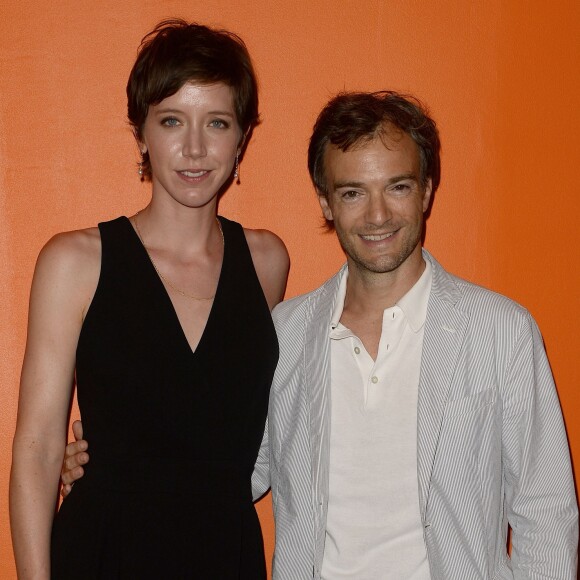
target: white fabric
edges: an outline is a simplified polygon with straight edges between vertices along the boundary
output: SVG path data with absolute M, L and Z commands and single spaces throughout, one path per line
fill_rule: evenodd
M 367 352 L 361 340 L 339 322 L 346 292 L 347 276 L 342 279 L 330 331 L 331 345 L 331 414 L 328 512 L 322 578 L 332 580 L 372 580 L 383 579 L 430 580 L 419 505 L 416 452 L 417 400 L 424 326 L 431 283 L 431 267 L 428 263 L 422 276 L 397 305 L 384 311 L 382 330 L 376 362 Z
M 529 312 L 508 299 L 448 274 L 425 249 L 423 255 L 432 265 L 432 283 L 425 325 L 417 410 L 417 462 L 420 508 L 432 580 L 470 580 L 577 579 L 578 509 L 566 437 L 558 399 L 539 331 Z M 276 530 L 272 580 L 319 580 L 325 541 L 328 489 L 330 421 L 330 341 L 328 330 L 345 268 L 316 290 L 278 305 L 273 313 L 280 346 L 280 358 L 271 389 L 268 423 L 252 479 L 253 497 L 259 497 L 271 484 Z M 512 527 L 510 557 L 506 549 L 508 522 Z

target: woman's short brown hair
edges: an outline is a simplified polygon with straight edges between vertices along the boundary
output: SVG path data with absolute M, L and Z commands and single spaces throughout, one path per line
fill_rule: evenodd
M 137 139 L 141 140 L 143 127 L 150 106 L 160 103 L 164 99 L 174 94 L 186 83 L 190 81 L 202 84 L 223 83 L 232 89 L 236 117 L 243 135 L 248 135 L 253 127 L 259 122 L 257 81 L 249 53 L 242 39 L 235 34 L 225 30 L 220 30 L 178 19 L 163 20 L 143 38 L 127 84 L 128 118 Z M 143 178 L 151 179 L 150 157 L 147 152 L 142 157 Z

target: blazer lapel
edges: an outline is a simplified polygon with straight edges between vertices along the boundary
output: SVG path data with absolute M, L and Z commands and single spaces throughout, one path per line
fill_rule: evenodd
M 305 385 L 308 391 L 310 434 L 312 487 L 312 503 L 314 516 L 316 555 L 318 562 L 322 557 L 326 519 L 326 510 L 329 480 L 330 399 L 330 380 L 331 376 L 330 357 L 330 341 L 329 337 L 331 318 L 335 307 L 340 281 L 346 270 L 346 265 L 337 274 L 321 287 L 320 293 L 312 297 L 310 315 L 307 319 L 304 356 L 305 372 Z
M 453 280 L 427 251 L 423 250 L 424 257 L 431 262 L 433 269 L 432 285 L 426 319 L 420 376 L 417 417 L 417 453 L 419 492 L 421 512 L 424 518 L 428 502 L 430 481 L 438 444 L 441 426 L 450 386 L 469 319 L 468 315 L 454 306 L 461 296 L 461 292 Z

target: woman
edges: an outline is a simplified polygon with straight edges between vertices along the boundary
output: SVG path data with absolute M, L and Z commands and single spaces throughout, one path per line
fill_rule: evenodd
M 150 205 L 130 218 L 122 217 L 87 230 L 58 234 L 40 253 L 32 285 L 27 348 L 23 367 L 11 479 L 11 524 L 19 578 L 183 578 L 266 578 L 260 526 L 252 502 L 250 480 L 264 428 L 269 387 L 279 352 L 269 310 L 282 299 L 289 263 L 285 245 L 271 232 L 247 229 L 216 215 L 218 196 L 237 176 L 240 153 L 257 120 L 257 86 L 250 58 L 242 41 L 231 33 L 174 20 L 162 22 L 144 38 L 127 86 L 128 114 L 141 153 L 138 174 L 153 184 Z M 91 443 L 91 462 L 52 523 L 74 373 L 85 436 Z

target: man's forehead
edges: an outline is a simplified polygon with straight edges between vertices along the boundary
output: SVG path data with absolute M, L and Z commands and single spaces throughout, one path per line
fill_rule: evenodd
M 410 135 L 396 127 L 391 130 L 378 132 L 373 135 L 364 137 L 356 141 L 347 147 L 343 147 L 329 143 L 324 153 L 325 160 L 328 161 L 329 157 L 335 159 L 360 157 L 364 156 L 366 152 L 379 154 L 383 151 L 402 153 L 402 155 L 412 161 L 419 160 L 419 149 L 417 145 Z
M 376 143 L 380 143 L 388 150 L 397 150 L 404 146 L 410 147 L 418 152 L 418 147 L 410 135 L 401 129 L 389 123 L 390 124 L 384 124 L 373 133 L 369 135 L 364 135 L 345 146 L 331 143 L 327 145 L 325 153 L 333 151 L 345 153 L 374 148 Z

